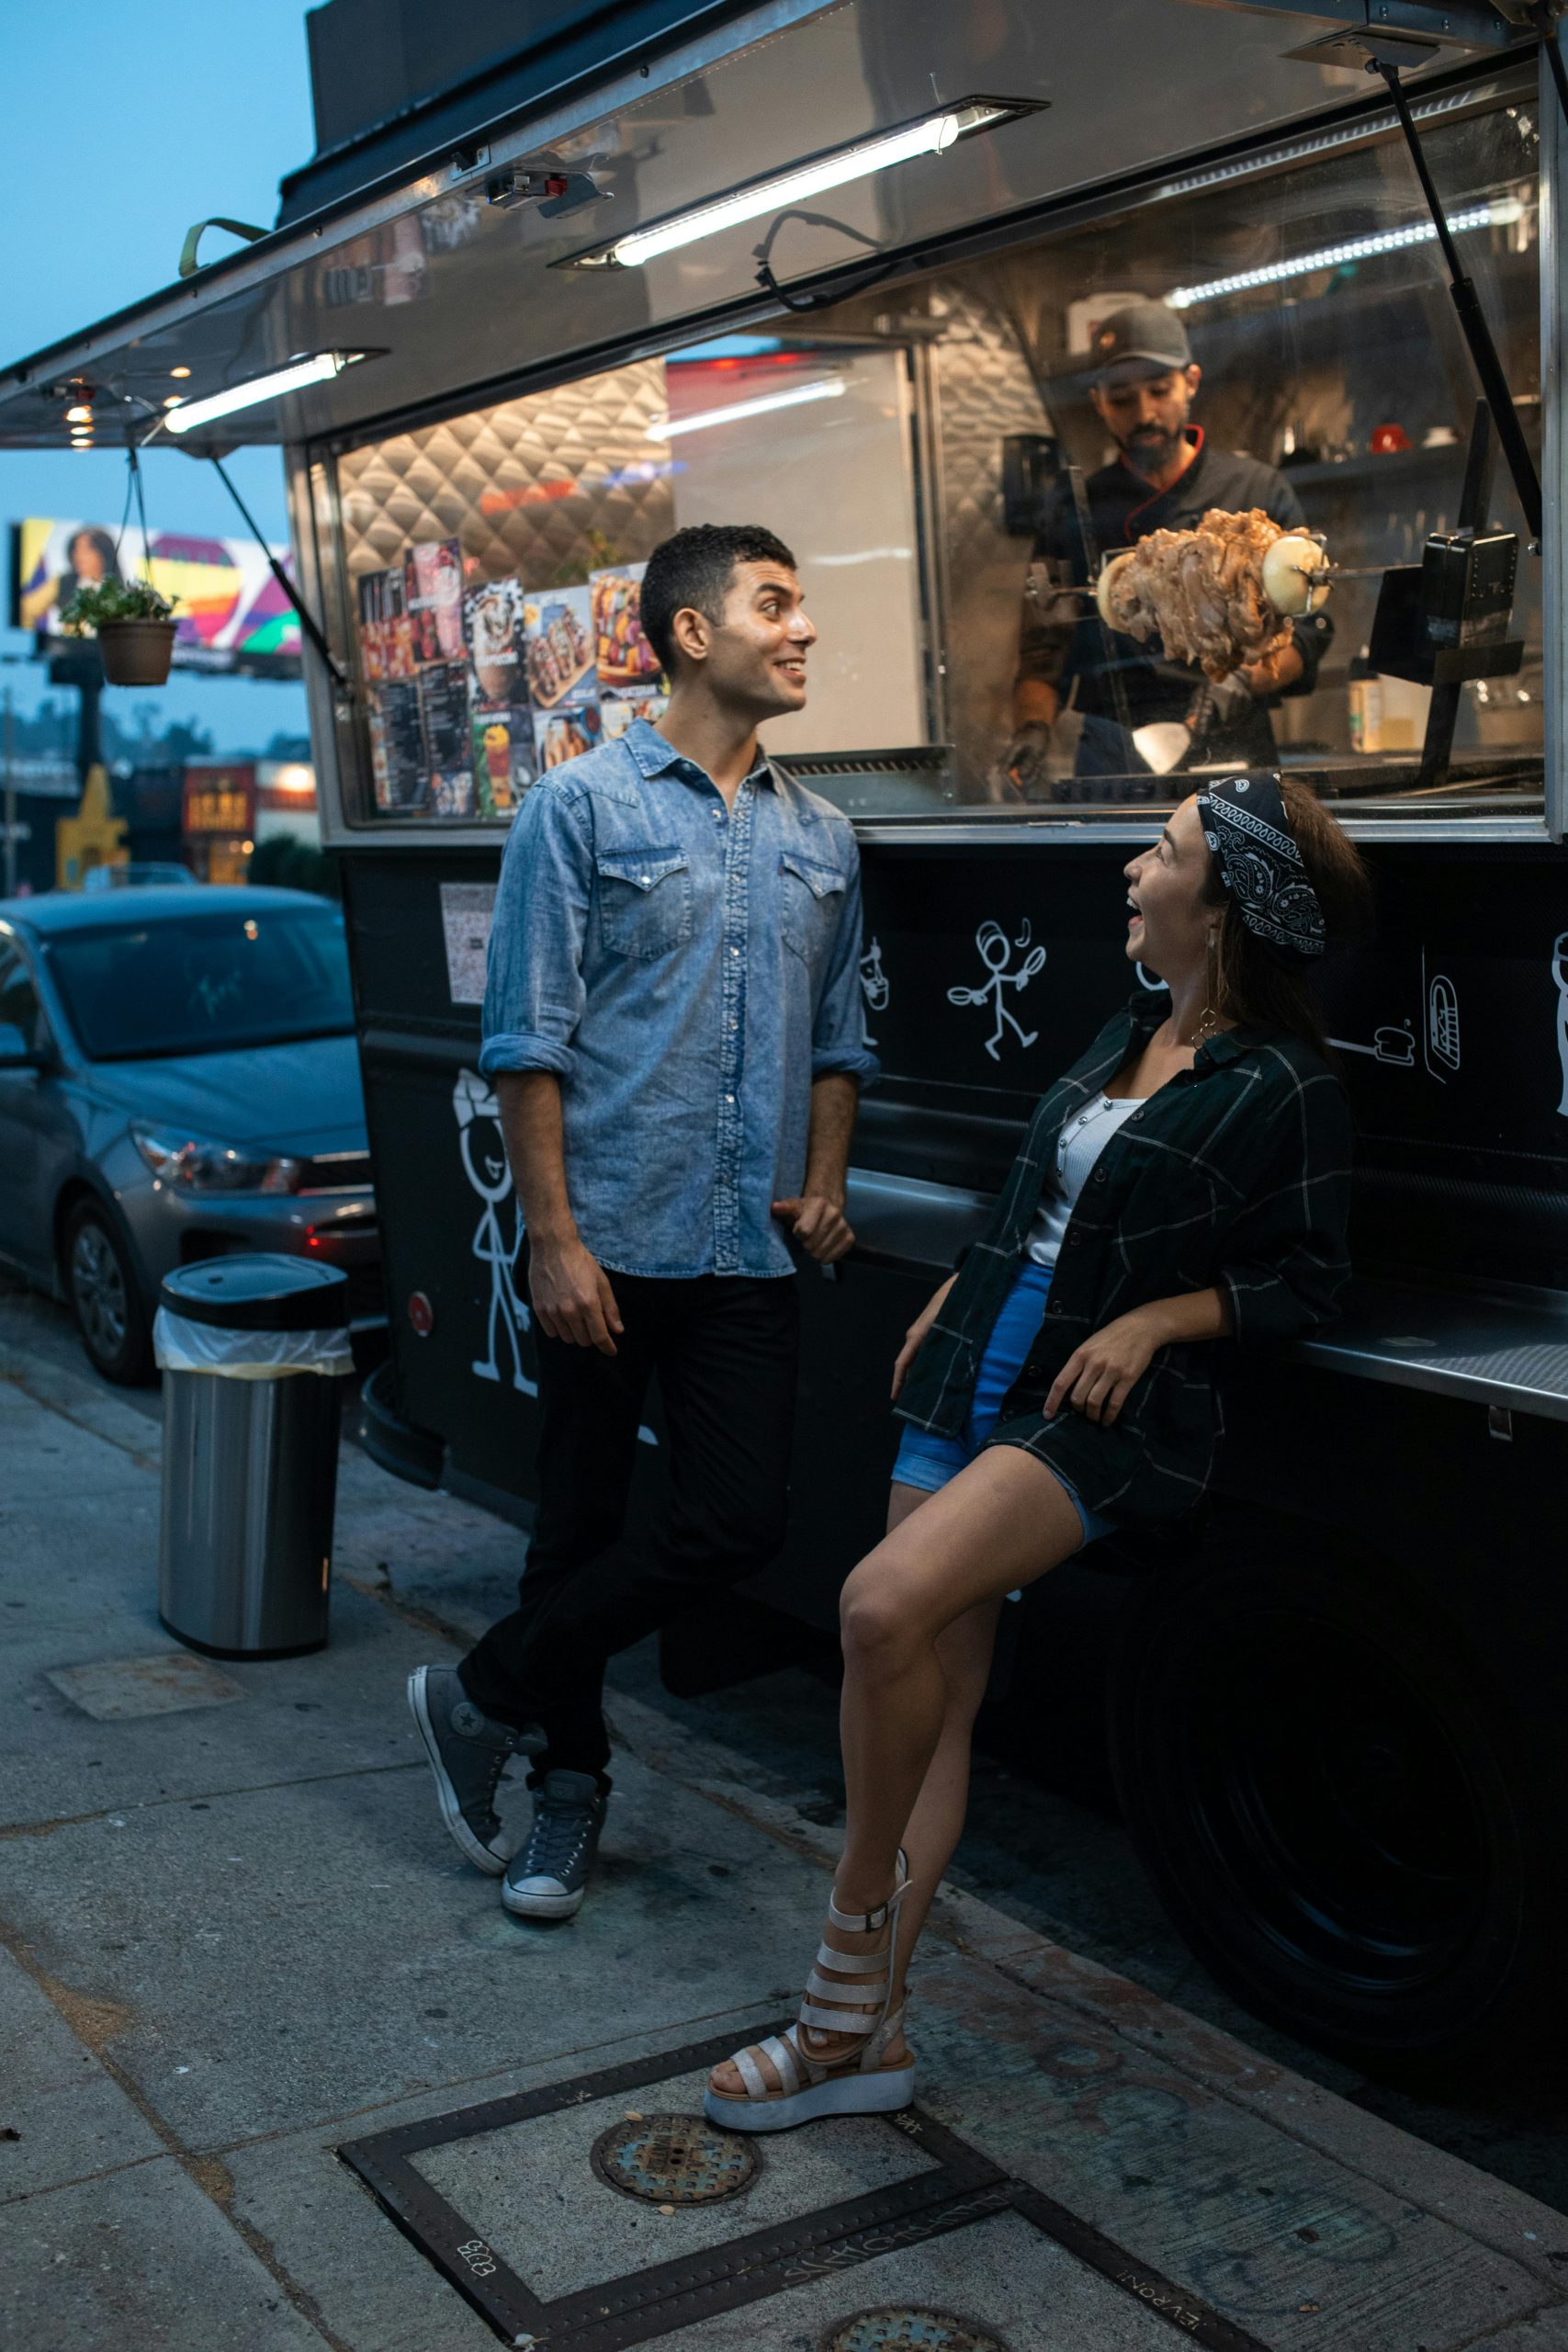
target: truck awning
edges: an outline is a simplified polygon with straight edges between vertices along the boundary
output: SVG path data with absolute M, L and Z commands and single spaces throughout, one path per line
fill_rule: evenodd
M 166 433 L 170 401 L 196 402 L 311 361 L 316 377 L 184 432 L 178 445 L 200 456 L 239 446 L 367 437 L 385 420 L 479 402 L 535 371 L 652 342 L 679 322 L 731 321 L 761 301 L 756 248 L 774 221 L 754 217 L 630 266 L 575 266 L 631 232 L 974 100 L 999 110 L 990 125 L 941 151 L 914 154 L 783 215 L 768 259 L 785 286 L 842 268 L 851 286 L 880 252 L 917 263 L 956 234 L 1357 107 L 1372 109 L 1364 72 L 1333 56 L 1303 60 L 1303 39 L 1365 13 L 1359 1 L 1111 0 L 1063 16 L 1041 6 L 955 7 L 947 0 L 769 0 L 744 10 L 693 11 L 693 30 L 646 63 L 611 58 L 600 76 L 497 122 L 476 89 L 471 130 L 391 180 L 311 214 L 0 374 L 0 448 L 66 447 L 68 409 L 88 401 L 97 447 Z M 1412 52 L 1413 75 L 1521 38 L 1488 7 L 1423 8 L 1401 3 L 1401 17 L 1458 27 L 1441 47 Z M 1128 250 L 1122 283 L 1137 282 L 1137 252 Z

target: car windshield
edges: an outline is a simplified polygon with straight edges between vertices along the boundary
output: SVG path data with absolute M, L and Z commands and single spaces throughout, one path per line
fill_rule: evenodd
M 353 1009 L 342 914 L 332 907 L 260 907 L 215 912 L 190 912 L 56 935 L 50 943 L 50 966 L 81 1044 L 95 1061 L 179 1056 L 240 1048 L 353 1031 Z

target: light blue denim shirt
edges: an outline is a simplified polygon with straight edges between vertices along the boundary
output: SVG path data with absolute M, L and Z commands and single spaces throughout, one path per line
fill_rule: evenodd
M 638 1276 L 787 1275 L 794 1262 L 770 1203 L 802 1191 L 813 1079 L 841 1071 L 865 1085 L 878 1071 L 864 1037 L 858 852 L 850 823 L 829 804 L 761 762 L 728 807 L 710 778 L 641 719 L 623 738 L 552 770 L 527 793 L 506 845 L 490 945 L 480 1072 L 547 1069 L 560 1076 L 568 1194 L 583 1243 L 608 1270 Z

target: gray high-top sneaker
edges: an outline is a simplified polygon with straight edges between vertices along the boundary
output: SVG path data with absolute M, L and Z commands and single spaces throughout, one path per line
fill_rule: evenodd
M 597 1775 L 562 1769 L 552 1770 L 530 1782 L 535 1792 L 535 1822 L 529 1837 L 506 1871 L 502 1896 L 504 1907 L 515 1916 L 546 1919 L 571 1917 L 583 1901 L 605 1815 L 608 1792 L 601 1789 Z
M 433 1766 L 443 1820 L 464 1857 L 487 1874 L 500 1876 L 505 1871 L 509 1849 L 493 1802 L 502 1775 L 514 1755 L 538 1753 L 546 1737 L 541 1730 L 520 1732 L 488 1716 L 467 1697 L 456 1668 L 443 1664 L 416 1668 L 408 1679 L 408 1702 Z

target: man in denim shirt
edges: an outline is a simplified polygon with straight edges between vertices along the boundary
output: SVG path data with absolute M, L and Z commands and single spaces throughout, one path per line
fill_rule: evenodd
M 409 1687 L 449 1831 L 470 1861 L 503 1880 L 502 1903 L 522 1917 L 569 1917 L 582 1901 L 610 1788 L 601 1697 L 605 1659 L 771 1559 L 783 1542 L 796 1372 L 798 1308 L 789 1240 L 825 1265 L 852 1246 L 842 1203 L 858 1089 L 877 1072 L 863 1036 L 858 851 L 845 818 L 768 763 L 756 741 L 761 722 L 805 706 L 811 626 L 790 551 L 766 529 L 705 526 L 678 532 L 653 553 L 641 588 L 641 621 L 672 683 L 667 716 L 551 772 L 528 793 L 506 848 L 491 935 L 480 1071 L 492 1078 L 527 1233 L 542 1408 L 535 1527 L 518 1609 L 494 1625 L 458 1668 L 422 1667 Z M 670 1435 L 671 1511 L 646 1550 L 620 1544 L 647 1385 L 656 1373 Z M 493 1804 L 501 1775 L 519 1749 L 534 1755 L 535 1827 L 510 1866 Z

